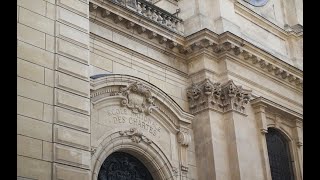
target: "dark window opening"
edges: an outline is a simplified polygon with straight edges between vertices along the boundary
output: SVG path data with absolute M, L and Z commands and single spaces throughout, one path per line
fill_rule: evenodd
M 294 178 L 292 168 L 292 162 L 290 157 L 290 153 L 289 149 L 288 142 L 284 136 L 277 130 L 273 128 L 268 128 L 268 133 L 266 134 L 266 138 L 268 153 L 271 172 L 272 180 L 294 180 Z

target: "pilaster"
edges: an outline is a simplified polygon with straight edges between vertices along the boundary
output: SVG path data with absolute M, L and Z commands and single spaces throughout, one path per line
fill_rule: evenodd
M 195 115 L 195 119 L 193 123 L 193 127 L 195 138 L 198 171 L 204 173 L 199 175 L 199 179 L 221 179 L 230 179 L 232 180 L 245 179 L 241 170 L 241 162 L 239 159 L 242 153 L 238 150 L 243 146 L 243 142 L 241 139 L 241 132 L 238 130 L 243 128 L 240 123 L 247 117 L 246 110 L 246 105 L 251 97 L 251 91 L 244 89 L 240 86 L 234 84 L 232 80 L 222 84 L 220 83 L 213 83 L 208 78 L 203 81 L 192 85 L 187 91 L 190 108 L 190 112 Z
M 258 104 L 254 106 L 255 117 L 257 121 L 258 130 L 260 130 L 260 133 L 258 133 L 260 144 L 260 151 L 262 159 L 262 165 L 263 169 L 264 177 L 266 180 L 271 180 L 270 164 L 269 163 L 267 147 L 265 134 L 268 132 L 267 126 L 267 122 L 265 112 L 265 108 L 268 107 L 262 104 Z
M 55 26 L 54 37 L 55 45 L 54 94 L 54 110 L 53 114 L 54 118 L 53 125 L 53 175 L 52 179 L 71 179 L 84 180 L 91 179 L 91 167 L 90 119 L 90 100 L 89 96 L 90 92 L 89 75 L 89 1 L 85 0 L 73 0 L 69 1 L 61 0 L 56 0 L 55 7 Z

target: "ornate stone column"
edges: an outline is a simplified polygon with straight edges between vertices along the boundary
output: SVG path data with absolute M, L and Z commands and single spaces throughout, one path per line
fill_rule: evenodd
M 238 140 L 240 136 L 238 129 L 241 122 L 246 116 L 245 108 L 251 96 L 251 91 L 244 89 L 240 86 L 235 85 L 231 80 L 223 84 L 219 83 L 212 83 L 208 78 L 203 81 L 193 85 L 187 90 L 187 94 L 190 105 L 190 110 L 196 117 L 193 123 L 193 128 L 195 136 L 195 140 L 198 170 L 204 173 L 199 174 L 199 179 L 208 179 L 209 176 L 212 179 L 242 179 L 241 175 L 239 157 L 240 156 Z

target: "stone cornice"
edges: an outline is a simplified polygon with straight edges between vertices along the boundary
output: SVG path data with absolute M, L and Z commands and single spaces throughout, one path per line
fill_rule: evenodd
M 211 31 L 207 29 L 204 29 L 200 31 L 187 37 L 186 41 L 191 43 L 185 43 L 188 47 L 185 53 L 191 56 L 204 48 L 210 51 L 218 57 L 226 53 L 233 55 L 239 59 L 245 62 L 251 66 L 255 66 L 276 77 L 279 79 L 286 80 L 297 87 L 302 88 L 302 71 L 292 66 L 273 56 L 267 52 L 257 47 L 235 35 L 229 32 L 222 33 L 220 36 Z
M 197 32 L 186 37 L 168 31 L 157 24 L 149 21 L 145 18 L 141 18 L 141 15 L 132 12 L 120 6 L 115 4 L 108 0 L 103 2 L 99 0 L 93 0 L 90 4 L 90 11 L 97 11 L 102 18 L 107 17 L 112 18 L 114 23 L 116 24 L 120 22 L 125 23 L 127 29 L 134 28 L 138 31 L 138 34 L 145 34 L 148 38 L 143 40 L 152 45 L 151 47 L 156 49 L 160 47 L 164 48 L 163 53 L 168 53 L 189 61 L 193 54 L 205 49 L 207 53 L 211 53 L 213 56 L 218 57 L 222 54 L 228 53 L 233 55 L 250 66 L 254 66 L 273 76 L 285 81 L 301 89 L 303 84 L 302 71 L 276 57 L 273 55 L 229 32 L 226 32 L 219 35 L 207 29 L 204 29 Z
M 274 113 L 281 114 L 286 117 L 287 117 L 292 120 L 298 120 L 303 121 L 303 115 L 295 111 L 285 107 L 266 98 L 262 97 L 258 97 L 250 101 L 251 105 L 254 107 L 260 106 L 264 106 L 267 108 L 265 109 Z
M 251 97 L 251 91 L 243 89 L 242 86 L 238 86 L 231 80 L 221 85 L 220 83 L 212 83 L 209 79 L 205 79 L 205 80 L 199 83 L 193 85 L 187 89 L 187 95 L 189 103 L 189 107 L 191 114 L 195 114 L 205 109 L 213 109 L 219 112 L 223 113 L 231 111 L 235 111 L 240 113 L 246 115 L 245 106 L 249 101 Z
M 291 82 L 287 79 L 282 79 L 281 76 L 274 76 L 274 74 L 269 72 L 265 69 L 260 67 L 260 64 L 254 64 L 256 65 L 248 64 L 247 62 L 240 60 L 236 57 L 227 53 L 224 53 L 223 55 L 218 58 L 218 60 L 223 60 L 227 58 L 236 63 L 240 64 L 245 67 L 259 74 L 263 74 L 264 76 L 268 77 L 269 80 L 275 83 L 280 85 L 284 85 L 284 84 L 293 91 L 298 93 L 302 93 L 303 88 L 297 88 L 297 86 L 296 84 Z M 226 73 L 232 76 L 234 76 L 243 80 L 251 84 L 255 84 L 255 86 L 260 87 L 264 89 L 270 89 L 261 84 L 257 84 L 252 81 L 248 79 L 243 77 L 235 72 L 227 70 Z M 217 74 L 217 76 L 221 76 L 221 74 Z M 275 93 L 272 91 L 271 91 L 271 92 Z
M 235 4 L 235 8 L 236 12 L 245 17 L 249 17 L 247 18 L 250 19 L 255 22 L 259 22 L 264 28 L 269 30 L 272 33 L 283 38 L 290 37 L 298 38 L 303 36 L 303 31 L 295 31 L 293 27 L 290 27 L 285 30 L 285 29 L 278 26 L 267 19 L 256 13 L 250 9 L 248 8 L 240 2 L 236 2 Z

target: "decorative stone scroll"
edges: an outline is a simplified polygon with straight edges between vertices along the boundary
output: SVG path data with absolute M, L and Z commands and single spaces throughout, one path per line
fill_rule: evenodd
M 137 113 L 146 112 L 144 113 L 148 114 L 152 113 L 152 110 L 157 108 L 157 107 L 154 102 L 154 98 L 151 94 L 151 91 L 141 83 L 137 82 L 134 82 L 134 83 L 126 87 L 120 88 L 120 92 L 125 98 L 125 99 L 121 101 L 121 105 L 126 107 L 132 110 L 132 112 L 136 114 Z
M 188 146 L 191 141 L 191 137 L 190 136 L 187 132 L 183 132 L 179 131 L 177 135 L 177 137 L 178 143 L 179 143 L 183 146 Z
M 231 110 L 234 110 L 241 113 L 245 114 L 245 106 L 249 101 L 251 97 L 251 91 L 243 89 L 242 86 L 238 86 L 234 84 L 232 80 L 230 80 L 226 83 L 222 85 L 219 83 L 212 83 L 209 79 L 205 79 L 202 83 L 194 84 L 191 87 L 187 89 L 187 94 L 188 100 L 190 104 L 189 107 L 192 114 L 196 113 L 202 110 L 207 108 L 211 108 L 221 112 L 227 112 Z
M 135 128 L 130 128 L 129 130 L 123 131 L 119 131 L 119 134 L 122 136 L 129 136 L 129 137 L 132 141 L 136 143 L 140 143 L 141 141 L 141 140 L 147 143 L 147 144 L 151 144 L 153 142 L 145 136 L 144 137 L 143 133 Z

